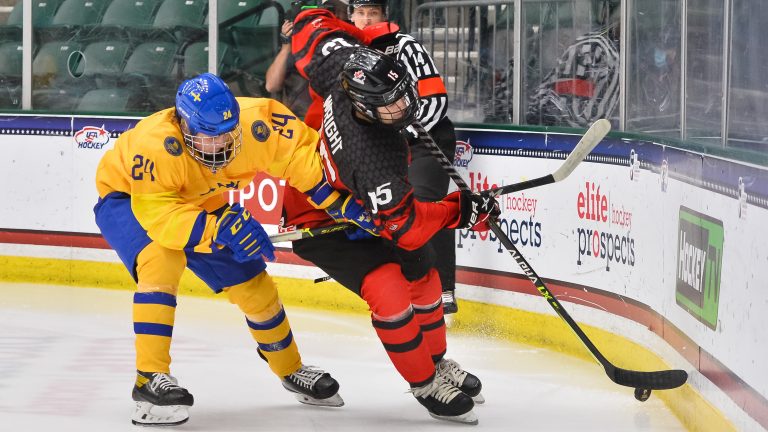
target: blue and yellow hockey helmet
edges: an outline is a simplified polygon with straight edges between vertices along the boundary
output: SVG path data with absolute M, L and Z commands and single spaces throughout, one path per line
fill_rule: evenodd
M 191 156 L 214 172 L 224 167 L 239 153 L 242 140 L 242 130 L 239 123 L 239 104 L 225 82 L 215 74 L 205 73 L 182 82 L 176 94 L 175 105 L 177 115 L 180 121 L 185 144 Z

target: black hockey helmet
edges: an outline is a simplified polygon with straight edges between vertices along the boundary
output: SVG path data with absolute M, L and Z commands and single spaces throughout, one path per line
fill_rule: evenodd
M 412 80 L 406 68 L 394 59 L 378 51 L 365 47 L 358 47 L 347 61 L 340 76 L 341 85 L 357 110 L 368 119 L 387 125 L 400 128 L 410 125 L 413 121 L 418 111 L 418 96 Z
M 351 17 L 355 8 L 363 6 L 377 6 L 381 7 L 383 13 L 386 18 L 388 15 L 388 5 L 387 0 L 349 0 L 348 9 L 347 9 L 349 17 Z

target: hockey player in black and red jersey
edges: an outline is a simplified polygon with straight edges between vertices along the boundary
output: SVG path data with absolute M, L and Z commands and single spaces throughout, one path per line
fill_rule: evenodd
M 380 231 L 380 237 L 368 237 L 360 230 L 325 235 L 294 242 L 294 251 L 301 257 L 314 263 L 343 285 L 365 300 L 371 311 L 372 324 L 394 366 L 409 384 L 415 397 L 435 418 L 473 424 L 477 423 L 473 399 L 482 403 L 481 384 L 477 377 L 465 371 L 454 361 L 444 358 L 447 348 L 439 277 L 433 265 L 434 251 L 427 241 L 443 228 L 488 229 L 483 222 L 499 213 L 496 201 L 477 195 L 455 192 L 436 202 L 417 201 L 408 178 L 409 147 L 403 129 L 412 123 L 418 110 L 416 90 L 405 68 L 391 58 L 377 51 L 357 45 L 358 41 L 347 32 L 348 25 L 326 11 L 313 10 L 300 13 L 294 23 L 293 49 L 299 72 L 308 77 L 313 91 L 323 99 L 323 118 L 319 148 L 330 186 L 347 190 L 371 212 Z M 286 223 L 304 227 L 329 225 L 334 222 L 326 216 L 310 211 L 288 195 L 285 204 Z
M 446 88 L 433 60 L 423 45 L 411 36 L 401 32 L 397 24 L 387 21 L 389 13 L 387 0 L 350 0 L 347 13 L 352 23 L 370 38 L 369 46 L 391 56 L 403 64 L 416 85 L 418 96 L 418 106 L 417 119 L 449 159 L 453 161 L 456 145 L 455 127 L 447 116 L 448 105 Z M 415 142 L 411 142 L 411 162 L 409 168 L 409 181 L 413 185 L 416 199 L 423 201 L 437 201 L 447 194 L 450 182 L 450 178 L 424 147 Z M 448 314 L 457 312 L 458 308 L 455 296 L 455 281 L 456 263 L 455 234 L 453 230 L 444 230 L 437 233 L 430 241 L 436 253 L 435 265 L 439 274 L 442 287 L 444 312 Z

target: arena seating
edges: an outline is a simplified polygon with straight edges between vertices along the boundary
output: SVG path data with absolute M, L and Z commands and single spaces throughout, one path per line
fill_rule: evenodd
M 148 112 L 171 106 L 178 81 L 208 70 L 208 0 L 41 0 L 33 2 L 33 109 L 115 112 Z M 219 2 L 218 18 L 219 24 L 218 71 L 239 95 L 264 96 L 264 75 L 279 47 L 279 29 L 291 0 L 234 0 Z M 19 0 L 0 29 L 0 54 L 4 60 L 0 70 L 0 108 L 20 108 L 21 60 L 22 1 Z

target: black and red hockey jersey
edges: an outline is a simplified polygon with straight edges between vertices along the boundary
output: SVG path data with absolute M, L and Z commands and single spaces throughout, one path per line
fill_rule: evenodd
M 364 33 L 348 22 L 339 19 L 331 12 L 325 9 L 308 9 L 298 14 L 294 21 L 294 27 L 291 39 L 291 48 L 292 54 L 295 59 L 295 66 L 300 75 L 308 80 L 316 67 L 325 60 L 327 54 L 340 47 L 347 47 L 369 42 L 370 38 Z M 304 119 L 305 123 L 315 129 L 319 129 L 322 119 L 322 98 L 318 93 L 328 92 L 322 88 L 316 90 L 310 82 L 309 91 L 312 101 Z
M 303 67 L 316 94 L 323 98 L 323 116 L 319 149 L 328 181 L 337 189 L 348 191 L 371 212 L 380 228 L 382 236 L 396 242 L 401 249 L 412 250 L 420 248 L 438 231 L 444 228 L 453 228 L 458 222 L 460 210 L 458 200 L 434 202 L 419 202 L 414 199 L 413 189 L 407 178 L 407 174 L 410 154 L 406 138 L 396 129 L 367 121 L 356 116 L 352 103 L 339 84 L 339 75 L 350 56 L 355 50 L 353 40 L 340 33 L 317 30 L 326 34 L 325 39 L 312 39 L 313 35 L 308 35 L 315 48 L 314 55 L 304 63 Z M 285 204 L 286 225 L 301 223 L 309 226 L 324 222 L 311 219 L 297 207 L 299 202 L 286 197 Z

